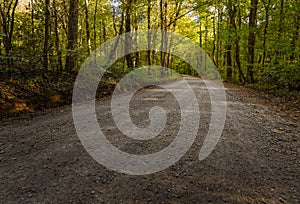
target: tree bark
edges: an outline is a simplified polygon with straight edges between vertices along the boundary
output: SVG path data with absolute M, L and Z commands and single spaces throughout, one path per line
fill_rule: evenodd
M 248 46 L 248 57 L 247 76 L 247 81 L 250 83 L 254 83 L 254 71 L 253 71 L 255 59 L 255 46 L 256 38 L 255 34 L 256 24 L 256 20 L 257 12 L 258 0 L 251 0 L 251 5 L 249 23 L 249 27 Z
M 266 48 L 267 36 L 269 24 L 269 11 L 271 2 L 270 1 L 272 0 L 267 0 L 267 3 L 265 2 L 266 0 L 263 0 L 263 2 L 265 9 L 265 20 L 266 22 L 264 27 L 263 38 L 263 54 L 262 63 L 263 67 L 265 65 L 266 53 Z
M 133 68 L 133 63 L 132 56 L 130 52 L 131 52 L 132 41 L 131 28 L 131 14 L 132 0 L 129 0 L 126 6 L 125 21 L 125 29 L 126 33 L 125 40 L 125 52 L 127 55 L 125 56 L 127 64 L 127 68 L 130 70 L 134 69 Z
M 161 51 L 160 55 L 161 65 L 162 66 L 161 69 L 161 77 L 164 77 L 164 55 L 163 51 L 164 47 L 164 21 L 163 4 L 163 0 L 160 0 L 160 20 L 161 36 Z
M 53 0 L 54 14 L 54 21 L 55 37 L 55 49 L 57 56 L 57 73 L 61 72 L 63 68 L 62 61 L 62 53 L 60 49 L 60 40 L 58 28 L 58 16 L 56 0 Z
M 226 76 L 227 80 L 231 81 L 232 79 L 232 72 L 233 74 L 232 67 L 232 41 L 230 35 L 228 41 L 227 39 L 226 48 Z M 229 0 L 228 5 L 228 19 L 227 23 L 228 25 L 228 29 L 229 33 L 233 33 L 232 32 L 234 25 L 235 21 L 234 17 L 235 15 L 233 7 L 233 3 L 232 0 Z
M 89 4 L 88 0 L 85 0 L 85 16 L 86 32 L 86 39 L 87 37 L 86 41 L 87 39 L 88 53 L 90 55 L 92 53 L 91 40 L 89 21 Z
M 44 31 L 44 40 L 43 57 L 43 67 L 46 72 L 48 71 L 48 59 L 49 41 L 50 35 L 49 31 L 50 17 L 50 0 L 45 0 L 45 14 Z
M 5 34 L 3 38 L 3 42 L 6 56 L 8 57 L 7 60 L 7 62 L 8 66 L 12 66 L 12 61 L 10 57 L 10 53 L 12 49 L 12 39 L 14 28 L 15 18 L 15 14 L 16 8 L 18 4 L 18 0 L 14 0 L 16 1 L 6 2 L 0 2 L 0 11 L 2 19 L 2 29 L 4 34 Z
M 234 20 L 234 24 L 233 24 L 236 35 L 235 44 L 235 59 L 238 71 L 238 75 L 239 81 L 240 83 L 244 83 L 245 79 L 244 75 L 241 68 L 240 53 L 240 38 L 236 23 Z M 241 16 L 240 7 L 234 6 L 234 10 L 235 14 L 238 13 L 238 27 L 240 31 L 242 23 L 241 19 Z M 237 0 L 238 5 L 240 4 L 239 0 Z
M 95 4 L 94 13 L 94 17 L 93 21 L 94 19 L 93 25 L 94 23 L 93 27 L 94 37 L 94 49 L 96 49 L 97 45 L 97 38 L 96 23 L 97 18 L 98 6 L 98 0 L 96 0 Z
M 68 52 L 66 58 L 66 64 L 65 66 L 67 71 L 70 72 L 77 71 L 78 67 L 78 56 L 77 51 L 78 31 L 78 0 L 69 0 L 69 6 L 68 25 L 68 33 L 67 40 L 68 38 L 67 46 Z
M 151 0 L 148 0 L 147 3 L 148 3 L 147 7 L 148 5 L 147 12 L 147 29 L 148 27 L 147 41 L 148 45 L 147 43 L 147 57 L 148 71 L 148 75 L 151 75 L 151 66 L 150 68 L 151 64 L 151 31 L 150 33 L 151 25 Z

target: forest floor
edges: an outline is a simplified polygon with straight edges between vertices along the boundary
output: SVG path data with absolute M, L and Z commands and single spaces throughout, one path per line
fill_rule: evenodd
M 210 115 L 210 104 L 209 97 L 203 81 L 189 77 L 185 77 L 193 88 L 198 100 L 201 117 L 201 122 L 196 141 L 190 150 L 179 162 L 165 170 L 155 174 L 140 176 L 130 176 L 112 171 L 97 163 L 84 149 L 78 138 L 73 124 L 71 107 L 67 106 L 55 109 L 42 113 L 26 114 L 18 117 L 2 118 L 0 126 L 0 203 L 210 203 L 300 203 L 300 110 L 298 101 L 290 101 L 286 104 L 279 98 L 233 84 L 225 84 L 228 104 L 226 124 L 221 139 L 212 154 L 206 159 L 200 162 L 198 156 L 201 145 L 209 127 Z M 104 98 L 96 103 L 97 118 L 104 133 L 111 143 L 121 149 L 130 153 L 136 153 L 155 152 L 167 146 L 174 138 L 179 128 L 180 114 L 178 103 L 171 94 L 158 88 L 150 88 L 138 92 L 132 102 L 132 121 L 142 126 L 147 124 L 148 109 L 154 105 L 162 106 L 169 113 L 167 125 L 161 134 L 150 141 L 139 142 L 126 138 L 115 126 L 111 115 L 109 98 Z M 174 88 L 178 88 L 179 81 L 171 83 Z

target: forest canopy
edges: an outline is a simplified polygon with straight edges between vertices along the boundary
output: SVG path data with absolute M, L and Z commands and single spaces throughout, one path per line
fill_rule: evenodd
M 252 84 L 256 87 L 271 91 L 300 92 L 300 48 L 299 44 L 300 16 L 300 0 L 214 0 L 210 1 L 196 0 L 192 1 L 174 0 L 146 0 L 113 0 L 109 1 L 97 0 L 0 0 L 0 88 L 1 94 L 0 103 L 5 104 L 17 101 L 21 104 L 29 98 L 31 104 L 46 103 L 50 100 L 60 103 L 70 101 L 72 86 L 77 73 L 85 59 L 98 47 L 108 40 L 127 32 L 134 32 L 141 29 L 158 29 L 171 31 L 189 38 L 203 48 L 213 61 L 224 80 L 244 84 Z M 103 90 L 100 95 L 109 94 L 114 84 L 125 74 L 144 65 L 162 65 L 183 74 L 197 75 L 195 71 L 179 58 L 166 53 L 162 53 L 154 51 L 136 52 L 122 58 L 110 69 L 101 85 Z M 137 39 L 133 36 L 126 42 L 130 45 Z

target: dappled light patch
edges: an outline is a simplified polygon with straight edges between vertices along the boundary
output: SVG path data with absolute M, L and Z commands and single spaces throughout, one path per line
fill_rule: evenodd
M 56 102 L 54 103 L 61 101 L 62 100 L 62 96 L 58 94 L 54 94 L 56 95 L 53 95 L 49 97 L 51 103 L 52 102 Z
M 25 102 L 23 101 L 17 101 L 19 102 L 15 102 L 11 110 L 9 111 L 12 113 L 28 112 L 33 112 L 35 111 L 31 108 L 27 106 L 29 105 Z

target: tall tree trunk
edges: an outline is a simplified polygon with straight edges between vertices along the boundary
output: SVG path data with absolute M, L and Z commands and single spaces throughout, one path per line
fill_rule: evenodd
M 150 33 L 151 25 L 151 0 L 148 0 L 147 3 L 148 3 L 147 7 L 148 5 L 147 12 L 147 26 L 148 30 L 147 39 L 147 57 L 148 71 L 148 75 L 151 75 L 151 66 L 150 68 L 151 64 L 151 31 Z
M 18 0 L 14 0 L 16 1 L 12 1 L 8 2 L 7 1 L 3 2 L 0 2 L 0 11 L 2 19 L 2 29 L 4 34 L 3 41 L 5 53 L 8 58 L 7 59 L 7 65 L 10 66 L 8 67 L 13 66 L 13 62 L 11 58 L 10 54 L 12 47 L 12 39 L 14 28 L 15 18 L 15 14 L 16 8 L 18 4 Z
M 60 41 L 58 27 L 58 16 L 56 0 L 53 0 L 54 14 L 54 21 L 55 37 L 55 49 L 57 56 L 57 73 L 61 72 L 63 67 L 62 62 L 62 53 L 60 49 Z
M 77 71 L 78 67 L 78 56 L 77 51 L 78 31 L 78 0 L 69 0 L 69 6 L 68 25 L 68 33 L 67 40 L 68 38 L 67 46 L 68 52 L 66 58 L 66 64 L 65 66 L 67 71 L 70 72 Z
M 34 25 L 35 27 L 34 16 L 34 1 L 32 0 L 30 0 L 31 17 L 31 39 L 35 39 L 35 30 Z M 34 53 L 35 50 L 35 43 L 32 43 L 32 49 Z
M 91 54 L 92 52 L 90 32 L 89 19 L 89 4 L 88 0 L 85 0 L 85 16 L 86 32 L 87 43 L 88 49 L 88 54 Z
M 214 11 L 213 16 L 213 46 L 212 55 L 212 59 L 215 65 L 216 65 L 216 59 L 215 55 L 216 47 L 216 18 L 215 14 L 216 15 Z
M 165 0 L 160 0 L 160 20 L 161 36 L 161 51 L 160 55 L 161 65 L 162 66 L 161 69 L 161 77 L 164 77 L 164 52 L 163 54 L 164 46 L 164 40 L 165 42 L 164 36 L 165 38 L 164 29 L 164 20 L 163 5 L 164 5 L 163 2 Z
M 125 40 L 125 53 L 127 53 L 127 55 L 125 56 L 127 64 L 127 68 L 130 70 L 134 69 L 133 68 L 133 63 L 132 56 L 130 52 L 131 52 L 132 41 L 131 28 L 131 14 L 132 0 L 129 0 L 126 6 L 125 21 L 125 29 L 126 33 Z
M 232 66 L 232 40 L 230 37 L 227 41 L 225 48 L 226 46 L 226 76 L 227 80 L 231 81 L 232 79 L 232 73 L 233 75 Z M 232 32 L 235 21 L 234 17 L 235 17 L 234 9 L 233 8 L 233 4 L 232 0 L 229 0 L 228 5 L 228 22 L 227 20 L 228 30 L 230 34 Z
M 282 38 L 281 40 L 282 36 L 283 29 L 284 13 L 284 0 L 280 0 L 280 12 L 279 21 L 278 30 L 277 34 L 278 32 L 277 39 L 278 39 L 277 44 L 280 45 L 276 48 L 275 53 L 275 61 L 277 62 L 282 55 L 281 52 L 282 54 Z
M 205 44 L 205 48 L 207 48 L 208 44 L 208 32 L 209 34 L 208 26 L 209 22 L 208 21 L 208 15 L 206 15 L 205 18 L 205 34 L 204 38 Z
M 203 44 L 202 39 L 203 38 L 202 35 L 202 26 L 201 17 L 199 14 L 199 44 L 202 49 Z
M 96 0 L 95 4 L 94 13 L 94 20 L 93 25 L 94 39 L 94 49 L 96 49 L 97 45 L 97 38 L 96 23 L 97 18 L 98 6 L 98 0 Z
M 220 10 L 221 9 L 217 8 L 217 21 L 216 36 L 217 36 L 216 43 L 216 66 L 218 69 L 219 65 L 219 57 L 220 41 L 220 35 L 219 37 L 220 33 Z
M 135 15 L 135 19 L 134 32 L 135 33 L 134 40 L 135 48 L 137 48 L 138 44 L 138 31 L 139 27 L 138 20 L 138 14 L 136 11 Z M 134 65 L 134 68 L 139 67 L 140 59 L 140 57 L 139 52 L 135 52 L 134 55 L 135 57 L 133 65 Z
M 234 29 L 236 34 L 235 45 L 235 58 L 238 71 L 238 75 L 239 81 L 240 83 L 244 83 L 245 79 L 244 75 L 241 68 L 240 55 L 240 39 L 239 32 L 236 25 L 235 20 L 234 22 Z M 238 13 L 238 27 L 240 31 L 242 23 L 241 18 L 241 13 L 239 5 L 239 0 L 237 0 L 238 6 L 234 6 L 234 12 L 237 13 Z
M 167 21 L 168 9 L 168 0 L 164 0 L 164 31 L 165 29 L 164 36 L 164 47 L 166 51 L 168 51 L 168 40 L 167 27 L 167 23 L 168 19 Z M 163 54 L 164 68 L 162 69 L 165 69 L 165 67 L 168 67 L 167 58 L 167 52 L 165 52 Z
M 45 0 L 45 14 L 44 31 L 44 40 L 43 57 L 43 67 L 45 71 L 48 71 L 48 58 L 49 44 L 50 32 L 49 34 L 50 14 L 50 0 Z
M 256 20 L 257 12 L 258 0 L 251 0 L 251 5 L 249 23 L 249 27 L 248 46 L 248 57 L 247 76 L 247 81 L 251 83 L 254 83 L 254 71 L 253 71 L 255 59 L 255 43 L 256 39 L 255 38 Z
M 264 67 L 266 56 L 266 48 L 267 36 L 269 24 L 269 11 L 271 2 L 270 1 L 272 0 L 267 0 L 263 0 L 263 2 L 265 9 L 265 20 L 266 22 L 264 27 L 263 38 L 263 53 L 262 64 Z M 266 3 L 265 1 L 266 1 L 268 2 Z

